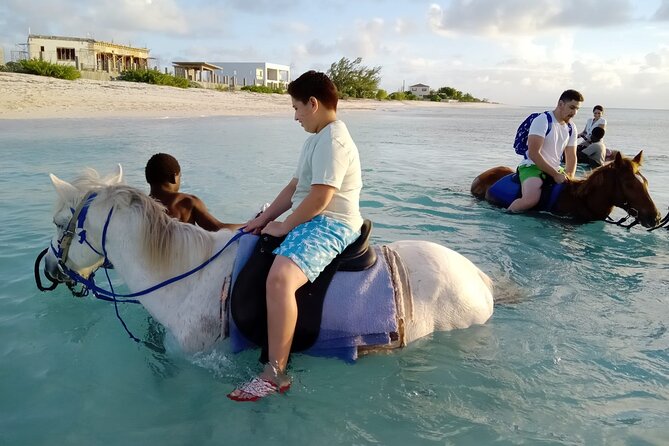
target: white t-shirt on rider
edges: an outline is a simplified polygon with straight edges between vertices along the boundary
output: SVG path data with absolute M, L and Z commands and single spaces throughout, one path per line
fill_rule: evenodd
M 596 120 L 593 119 L 595 118 L 589 118 L 586 122 L 585 129 L 587 138 L 591 138 L 592 134 L 592 130 L 596 127 L 600 127 L 601 126 L 606 127 L 607 122 L 605 118 L 601 117 Z
M 577 136 L 578 132 L 574 123 L 571 123 L 572 129 L 570 136 L 568 123 L 560 124 L 552 112 L 548 112 L 551 116 L 552 120 L 550 133 L 546 134 L 548 127 L 548 122 L 546 113 L 541 113 L 534 118 L 529 129 L 528 135 L 537 135 L 545 138 L 540 151 L 545 160 L 553 167 L 557 169 L 561 166 L 561 158 L 565 148 L 569 146 L 576 146 Z M 529 157 L 528 151 L 528 158 L 521 162 L 522 165 L 531 165 L 535 164 Z
M 340 221 L 357 231 L 362 225 L 363 221 L 359 208 L 359 202 L 362 185 L 360 160 L 358 150 L 349 133 L 346 126 L 342 121 L 336 120 L 325 127 L 319 132 L 308 137 L 304 144 L 294 177 L 298 179 L 296 190 L 292 198 L 292 209 L 295 210 L 308 194 L 313 184 L 322 184 L 334 187 L 335 191 L 332 199 L 322 214 Z

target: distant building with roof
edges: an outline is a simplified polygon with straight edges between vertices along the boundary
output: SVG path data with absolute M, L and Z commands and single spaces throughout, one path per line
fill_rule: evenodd
M 175 77 L 179 77 L 194 81 L 213 83 L 217 84 L 222 83 L 222 80 L 217 73 L 223 68 L 217 65 L 205 62 L 173 62 L 174 72 Z
M 417 83 L 419 84 L 411 85 L 409 88 L 411 93 L 420 98 L 424 98 L 424 97 L 429 95 L 430 93 L 430 87 L 427 85 L 421 83 Z
M 255 85 L 285 88 L 291 80 L 290 66 L 266 62 L 214 62 L 213 64 L 222 68 L 216 73 L 227 84 L 233 86 L 250 86 Z
M 120 72 L 130 69 L 148 69 L 149 49 L 133 47 L 109 42 L 99 41 L 89 38 L 38 35 L 29 34 L 27 44 L 26 58 L 42 60 L 61 65 L 69 65 L 81 70 L 104 71 L 108 73 L 115 72 Z

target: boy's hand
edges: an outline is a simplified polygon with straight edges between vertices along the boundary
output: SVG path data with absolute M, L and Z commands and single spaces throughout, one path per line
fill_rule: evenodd
M 272 221 L 272 222 L 267 223 L 267 225 L 262 229 L 261 234 L 266 234 L 277 237 L 280 237 L 287 234 L 291 230 L 285 226 L 285 222 Z

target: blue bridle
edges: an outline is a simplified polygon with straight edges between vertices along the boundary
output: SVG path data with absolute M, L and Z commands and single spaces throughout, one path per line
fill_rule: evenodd
M 188 277 L 204 268 L 222 254 L 225 249 L 245 234 L 242 228 L 218 251 L 212 256 L 193 269 L 164 281 L 138 292 L 126 294 L 119 294 L 115 292 L 108 271 L 112 266 L 107 254 L 106 245 L 107 235 L 114 208 L 110 207 L 103 229 L 101 241 L 101 252 L 93 247 L 87 239 L 84 226 L 89 209 L 93 201 L 97 196 L 97 192 L 89 192 L 80 203 L 76 210 L 71 208 L 73 214 L 63 235 L 58 242 L 58 250 L 51 244 L 51 250 L 57 259 L 60 270 L 70 278 L 73 283 L 68 283 L 68 287 L 75 296 L 86 296 L 91 290 L 96 298 L 107 301 L 114 302 L 117 317 L 131 338 L 137 342 L 142 342 L 130 332 L 118 311 L 117 303 L 141 303 L 137 300 L 129 298 L 140 297 Z M 103 258 L 103 266 L 109 286 L 109 290 L 100 287 L 95 283 L 94 272 L 87 279 L 66 266 L 67 258 L 72 241 L 75 235 L 79 235 L 78 244 L 85 244 L 94 252 Z M 82 286 L 80 292 L 73 289 L 78 283 Z

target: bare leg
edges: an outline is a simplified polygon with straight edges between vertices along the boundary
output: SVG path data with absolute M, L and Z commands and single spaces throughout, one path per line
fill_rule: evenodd
M 289 356 L 297 319 L 297 307 L 295 293 L 308 280 L 300 268 L 288 257 L 277 255 L 270 270 L 266 284 L 266 294 L 268 325 L 268 352 L 269 362 L 260 375 L 253 380 L 239 387 L 227 396 L 235 401 L 254 401 L 277 391 L 282 391 L 290 386 L 290 379 L 285 372 Z
M 513 201 L 508 208 L 509 211 L 514 212 L 522 212 L 531 208 L 538 204 L 541 197 L 541 188 L 543 181 L 537 177 L 533 177 L 525 180 L 522 184 L 522 193 L 521 197 Z
M 268 349 L 269 364 L 261 375 L 262 378 L 269 379 L 280 385 L 284 383 L 275 382 L 279 373 L 278 379 L 288 379 L 282 376 L 285 372 L 297 320 L 297 307 L 295 294 L 298 288 L 305 284 L 308 279 L 302 271 L 292 260 L 287 257 L 278 255 L 275 259 L 268 276 L 266 290 L 268 325 Z

